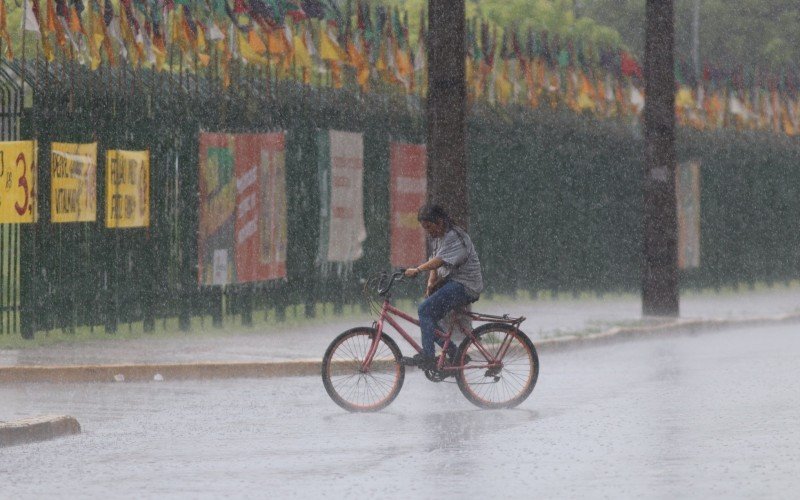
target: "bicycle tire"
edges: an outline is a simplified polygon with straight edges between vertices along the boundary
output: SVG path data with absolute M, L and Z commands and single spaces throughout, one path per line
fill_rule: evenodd
M 321 369 L 322 380 L 327 393 L 336 404 L 350 412 L 373 412 L 385 408 L 397 397 L 404 382 L 405 367 L 401 362 L 402 355 L 398 346 L 388 335 L 382 334 L 369 373 L 361 372 L 361 365 L 377 332 L 374 328 L 358 327 L 346 331 L 335 338 L 327 349 L 323 358 Z
M 497 355 L 505 339 L 509 339 L 510 344 L 502 361 L 503 365 L 500 369 L 489 368 L 489 362 L 483 352 L 477 348 L 472 338 L 467 337 L 462 343 L 457 354 L 458 364 L 463 367 L 456 375 L 457 384 L 463 395 L 472 403 L 479 407 L 488 409 L 505 408 L 513 408 L 526 400 L 533 390 L 538 379 L 539 365 L 538 355 L 533 344 L 527 336 L 512 325 L 501 323 L 488 323 L 480 326 L 472 331 L 473 336 L 492 357 Z M 492 338 L 492 334 L 498 334 L 502 339 Z

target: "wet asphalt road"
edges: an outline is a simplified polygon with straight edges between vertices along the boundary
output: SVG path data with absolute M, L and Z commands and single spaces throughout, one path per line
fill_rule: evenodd
M 0 419 L 7 420 L 48 413 L 71 414 L 82 423 L 84 434 L 53 441 L 0 449 L 0 498 L 125 498 L 158 497 L 333 498 L 352 497 L 431 498 L 632 498 L 794 498 L 800 485 L 800 335 L 794 326 L 774 326 L 675 336 L 668 335 L 569 350 L 542 352 L 539 382 L 531 397 L 516 410 L 490 411 L 476 409 L 462 397 L 455 384 L 429 382 L 418 372 L 408 372 L 402 393 L 388 409 L 376 414 L 348 414 L 330 401 L 317 377 L 279 379 L 65 385 L 35 384 L 0 387 Z

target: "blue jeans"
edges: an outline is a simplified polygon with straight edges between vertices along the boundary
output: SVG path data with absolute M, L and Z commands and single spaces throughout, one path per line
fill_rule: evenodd
M 438 324 L 448 312 L 458 307 L 471 303 L 474 299 L 469 296 L 463 284 L 453 281 L 449 281 L 438 290 L 427 298 L 419 305 L 418 310 L 422 340 L 423 354 L 427 357 L 435 357 L 435 342 L 442 346 L 443 340 L 435 335 L 434 331 Z

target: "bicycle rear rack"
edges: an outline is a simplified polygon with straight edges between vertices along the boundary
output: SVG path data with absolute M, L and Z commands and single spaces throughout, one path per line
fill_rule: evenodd
M 507 314 L 501 316 L 470 311 L 463 311 L 461 312 L 472 319 L 477 321 L 505 323 L 517 326 L 527 319 L 523 316 L 517 317 L 512 317 Z

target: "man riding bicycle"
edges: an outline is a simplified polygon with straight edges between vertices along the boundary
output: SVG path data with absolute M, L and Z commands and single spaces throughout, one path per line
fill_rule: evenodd
M 371 305 L 378 305 L 371 300 L 374 291 L 383 303 L 374 311 L 378 316 L 371 326 L 350 328 L 333 339 L 323 356 L 321 370 L 323 384 L 326 391 L 336 404 L 351 412 L 371 412 L 383 409 L 394 400 L 402 388 L 407 366 L 421 367 L 428 381 L 441 382 L 453 376 L 460 391 L 472 403 L 482 408 L 512 408 L 523 402 L 531 393 L 538 379 L 539 364 L 535 346 L 519 327 L 526 318 L 484 314 L 471 311 L 456 311 L 451 315 L 460 317 L 457 328 L 465 337 L 458 349 L 452 344 L 454 328 L 437 328 L 437 324 L 451 311 L 477 300 L 484 286 L 478 258 L 472 242 L 464 230 L 454 224 L 444 209 L 436 205 L 425 205 L 419 210 L 418 219 L 432 242 L 430 259 L 419 266 L 389 275 L 382 273 L 369 279 L 364 287 Z M 429 272 L 424 301 L 418 307 L 418 319 L 392 305 L 392 287 L 402 275 L 413 277 L 424 271 Z M 406 357 L 387 331 L 390 326 L 419 354 L 411 358 Z M 422 346 L 398 323 L 397 318 L 420 326 L 422 333 Z M 461 325 L 460 318 L 483 323 L 476 327 Z M 438 358 L 434 358 L 436 342 L 445 349 Z
M 438 324 L 450 311 L 476 301 L 483 289 L 483 280 L 478 255 L 468 234 L 461 228 L 455 225 L 445 210 L 438 204 L 426 204 L 419 209 L 417 218 L 431 240 L 431 256 L 428 261 L 414 268 L 410 268 L 405 271 L 406 277 L 414 277 L 422 272 L 429 271 L 424 301 L 418 306 L 418 312 L 422 337 L 423 354 L 414 355 L 413 364 L 427 370 L 436 368 L 435 349 L 434 341 L 442 347 L 443 341 L 435 335 L 434 330 Z M 455 358 L 457 347 L 451 342 L 448 347 L 448 356 L 451 361 Z

